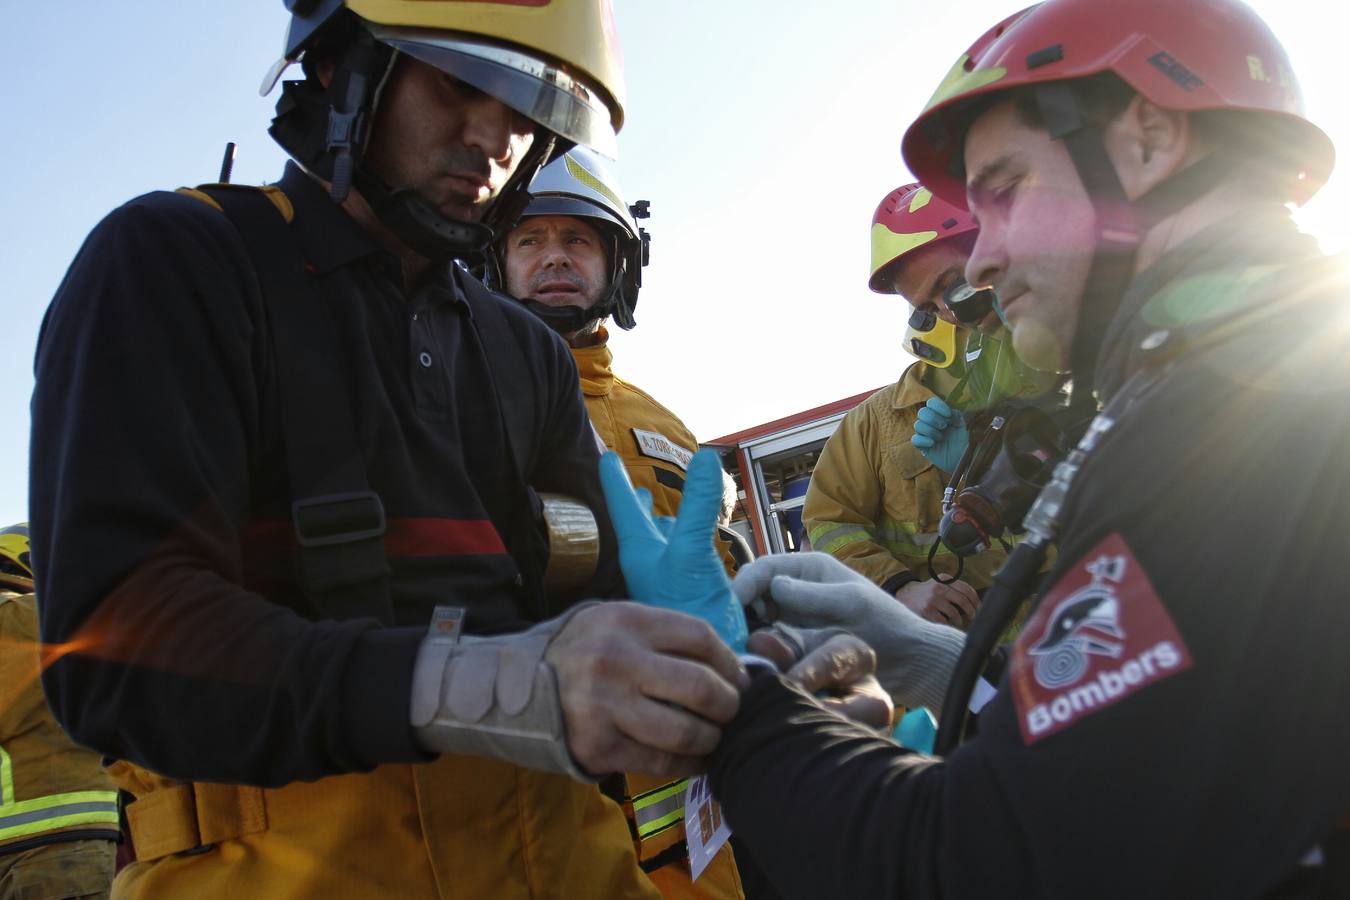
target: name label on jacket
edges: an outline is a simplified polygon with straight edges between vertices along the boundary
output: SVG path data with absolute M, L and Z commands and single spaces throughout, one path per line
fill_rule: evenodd
M 693 453 L 677 444 L 665 436 L 657 432 L 643 430 L 638 428 L 632 429 L 639 450 L 643 455 L 672 463 L 687 471 Z

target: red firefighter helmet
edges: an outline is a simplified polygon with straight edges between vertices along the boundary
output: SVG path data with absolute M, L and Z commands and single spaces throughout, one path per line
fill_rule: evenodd
M 887 194 L 875 211 L 871 231 L 871 269 L 868 285 L 872 291 L 885 294 L 897 294 L 893 281 L 895 264 L 906 254 L 935 241 L 944 240 L 976 230 L 978 226 L 967 211 L 938 198 L 920 184 L 912 183 L 898 188 Z
M 871 272 L 868 284 L 872 291 L 884 294 L 898 294 L 894 282 L 894 268 L 901 259 L 919 248 L 976 230 L 978 226 L 969 213 L 938 198 L 920 184 L 912 183 L 900 187 L 887 194 L 875 211 L 871 231 Z M 936 368 L 947 368 L 955 361 L 958 347 L 957 328 L 930 309 L 916 309 L 910 318 L 904 342 L 907 349 Z
M 1334 147 L 1325 133 L 1306 118 L 1302 96 L 1286 52 L 1269 28 L 1250 8 L 1237 0 L 1048 0 L 1005 19 L 980 37 L 958 60 L 902 140 L 906 165 L 934 192 L 956 205 L 966 206 L 961 160 L 971 101 L 1025 85 L 1081 78 L 1110 71 L 1158 107 L 1179 111 L 1235 110 L 1265 116 L 1298 169 L 1288 198 L 1303 204 L 1327 181 L 1334 163 Z

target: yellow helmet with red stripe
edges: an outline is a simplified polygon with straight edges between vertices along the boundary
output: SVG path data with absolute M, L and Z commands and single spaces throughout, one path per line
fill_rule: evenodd
M 442 70 L 492 96 L 571 144 L 588 146 L 610 157 L 615 157 L 615 135 L 622 125 L 625 90 L 620 49 L 610 0 L 284 0 L 292 15 L 284 57 L 264 81 L 264 94 L 274 86 L 286 64 L 293 62 L 312 45 L 323 28 L 346 10 L 357 16 L 378 41 Z

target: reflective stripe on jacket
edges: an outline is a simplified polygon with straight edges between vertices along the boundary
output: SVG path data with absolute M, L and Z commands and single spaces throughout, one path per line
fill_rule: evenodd
M 51 717 L 41 691 L 37 615 L 34 595 L 0 591 L 0 855 L 43 843 L 94 838 L 116 840 L 119 831 L 116 791 L 101 767 L 99 755 L 75 746 Z
M 602 441 L 620 456 L 634 486 L 651 491 L 654 515 L 673 516 L 678 512 L 688 461 L 699 446 L 694 436 L 678 417 L 638 388 L 614 375 L 606 331 L 602 327 L 598 345 L 572 349 L 589 415 Z M 739 898 L 743 896 L 730 845 L 723 848 L 696 884 L 690 880 L 683 823 L 685 780 L 675 782 L 628 774 L 620 802 L 628 817 L 640 858 L 667 900 L 679 898 Z M 719 539 L 719 551 L 731 572 L 729 548 Z
M 911 365 L 895 385 L 882 389 L 849 412 L 826 444 L 812 474 L 802 515 L 813 549 L 831 554 L 879 585 L 907 571 L 921 580 L 929 579 L 927 556 L 936 543 L 933 569 L 947 576 L 957 571 L 957 559 L 938 539 L 938 526 L 942 516 L 941 500 L 949 475 L 933 465 L 910 443 L 919 408 L 935 394 L 922 383 L 927 366 L 921 362 Z M 986 588 L 1007 554 L 997 547 L 967 559 L 960 578 L 977 589 Z

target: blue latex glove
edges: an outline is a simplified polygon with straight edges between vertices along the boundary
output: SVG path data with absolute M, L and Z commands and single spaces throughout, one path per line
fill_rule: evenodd
M 670 526 L 653 520 L 649 498 L 638 497 L 617 454 L 608 451 L 600 459 L 600 479 L 618 540 L 620 564 L 632 598 L 638 602 L 680 611 L 704 619 L 736 653 L 745 653 L 748 631 L 743 610 L 734 593 L 714 543 L 715 525 L 720 509 L 723 487 L 721 466 L 715 451 L 702 450 L 695 454 L 688 468 L 679 513 Z
M 633 490 L 642 509 L 653 521 L 663 538 L 668 540 L 672 534 L 676 518 L 668 516 L 655 516 L 654 511 L 654 499 L 650 491 L 642 486 Z
M 932 754 L 937 730 L 937 722 L 932 713 L 926 707 L 910 710 L 904 715 L 894 729 L 892 737 L 903 747 L 926 754 Z
M 959 411 L 953 410 L 942 398 L 932 397 L 919 411 L 911 443 L 933 464 L 947 473 L 954 471 L 969 443 L 969 434 L 963 417 Z

